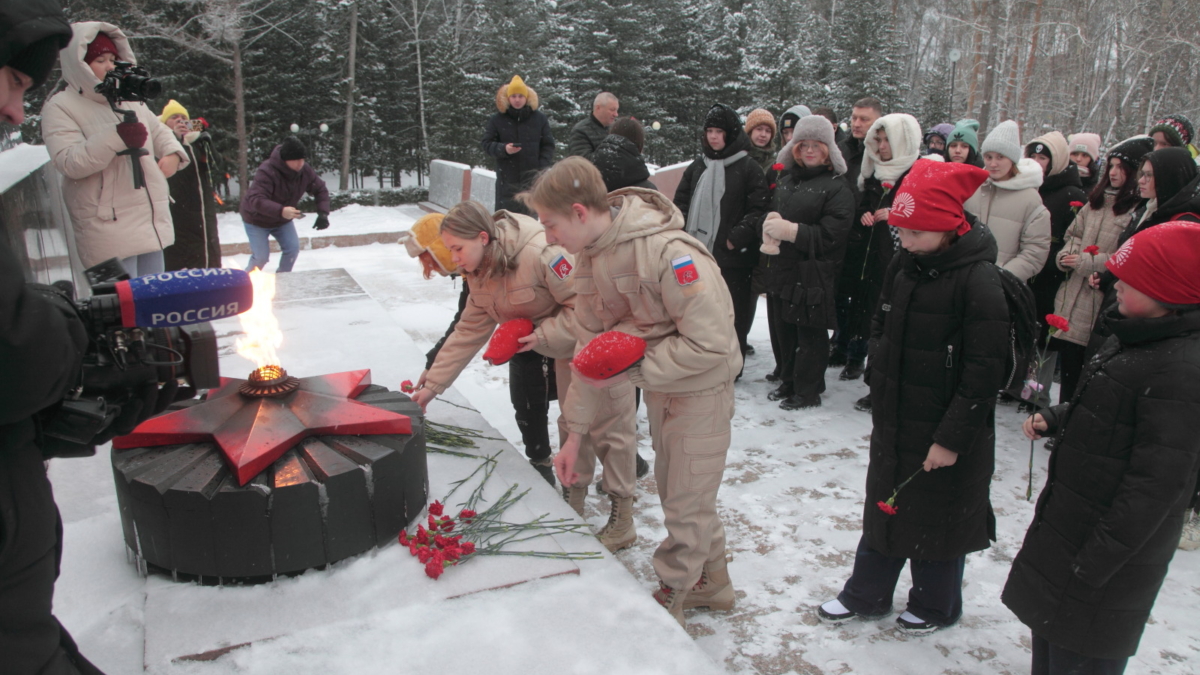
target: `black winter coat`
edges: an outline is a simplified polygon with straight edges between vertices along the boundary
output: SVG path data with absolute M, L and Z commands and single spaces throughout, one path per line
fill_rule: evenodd
M 1200 310 L 1154 319 L 1126 319 L 1115 313 L 1108 317 L 1114 335 L 1087 368 L 1070 403 L 1042 411 L 1057 442 L 1032 523 L 1012 567 L 1001 599 L 1025 625 L 1052 644 L 1093 658 L 1117 659 L 1133 656 L 1177 546 L 1200 465 L 1200 439 L 1193 422 L 1200 417 Z
M 843 176 L 834 176 L 831 167 L 810 169 L 798 164 L 778 175 L 772 209 L 785 219 L 799 224 L 796 242 L 781 241 L 779 255 L 766 257 L 764 280 L 768 294 L 784 300 L 782 319 L 803 326 L 836 329 L 836 293 L 837 271 L 843 257 L 854 211 L 853 195 Z
M 222 267 L 222 263 L 217 224 L 217 218 L 210 161 L 212 145 L 209 135 L 205 132 L 188 141 L 190 134 L 183 139 L 182 145 L 190 160 L 190 164 L 173 175 L 168 181 L 172 202 L 170 207 L 175 233 L 175 242 L 164 250 L 166 270 L 170 271 L 188 268 Z
M 873 318 L 884 282 L 884 278 L 896 248 L 887 223 L 878 223 L 869 227 L 861 224 L 863 214 L 883 208 L 890 208 L 895 195 L 904 177 L 900 177 L 890 191 L 884 189 L 881 181 L 873 176 L 865 180 L 849 235 L 846 255 L 840 271 L 838 293 L 849 297 L 850 302 L 845 328 L 852 338 L 869 338 Z
M 870 386 L 873 424 L 863 525 L 864 538 L 872 548 L 888 556 L 924 560 L 950 560 L 988 547 L 995 538 L 995 518 L 991 507 L 989 487 L 994 468 L 994 409 L 997 392 L 1003 384 L 1008 350 L 1008 306 L 995 264 L 997 245 L 987 228 L 972 218 L 972 229 L 944 251 L 918 257 L 901 250 L 893 260 L 873 323 Z M 921 468 L 934 442 L 959 454 L 955 464 L 918 475 L 896 498 L 897 515 L 885 515 L 876 505 L 892 496 L 895 487 Z
M 600 172 L 604 180 L 607 192 L 627 187 L 637 187 L 651 189 L 658 189 L 649 179 L 650 173 L 635 143 L 620 135 L 613 134 L 605 137 L 591 154 L 590 159 Z
M 861 173 L 862 161 L 865 154 L 865 142 L 847 134 L 844 139 L 838 142 L 839 148 L 847 165 L 847 172 L 844 177 L 852 191 L 856 205 L 860 204 L 862 197 L 857 182 Z M 856 214 L 856 218 L 862 215 Z
M 592 155 L 598 148 L 601 143 L 609 134 L 608 128 L 602 125 L 594 116 L 589 114 L 588 117 L 576 123 L 569 134 L 567 156 L 581 156 L 587 159 L 593 159 Z
M 1070 206 L 1071 202 L 1086 202 L 1087 196 L 1082 188 L 1076 165 L 1070 161 L 1063 172 L 1045 178 L 1038 192 L 1051 217 L 1051 244 L 1049 254 L 1042 270 L 1029 281 L 1034 293 L 1039 321 L 1043 321 L 1046 314 L 1054 313 L 1054 300 L 1060 285 L 1067 277 L 1066 273 L 1058 269 L 1056 262 L 1058 254 L 1065 244 L 1065 232 L 1075 218 L 1075 210 Z
M 512 198 L 517 193 L 530 187 L 537 173 L 553 164 L 555 142 L 552 136 L 548 119 L 543 113 L 528 104 L 518 110 L 507 106 L 505 111 L 495 113 L 487 120 L 482 141 L 482 147 L 485 153 L 496 159 L 495 209 L 499 210 L 515 204 Z M 521 144 L 520 151 L 511 155 L 505 150 L 508 143 Z M 525 208 L 518 206 L 518 212 L 525 213 Z
M 768 209 L 771 196 L 767 181 L 759 165 L 748 155 L 725 168 L 725 191 L 720 204 L 720 223 L 712 252 L 721 269 L 752 269 L 759 262 L 759 247 L 761 243 L 761 222 Z M 691 204 L 693 190 L 707 167 L 703 158 L 697 158 L 685 171 L 677 188 L 673 200 L 686 220 Z M 702 143 L 705 155 L 717 159 L 722 159 L 743 150 L 749 150 L 750 142 L 745 133 L 739 133 L 736 139 L 719 152 L 712 151 L 706 143 Z M 728 250 L 726 240 L 733 242 L 734 250 Z

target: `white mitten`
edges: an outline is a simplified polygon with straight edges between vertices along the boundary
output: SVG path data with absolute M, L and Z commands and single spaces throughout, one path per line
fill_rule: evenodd
M 785 220 L 781 217 L 769 217 L 764 221 L 763 228 L 764 237 L 770 236 L 774 240 L 795 242 L 798 232 L 798 224 Z
M 780 252 L 780 241 L 763 233 L 763 242 L 760 247 L 760 252 L 761 252 L 767 255 L 778 255 Z

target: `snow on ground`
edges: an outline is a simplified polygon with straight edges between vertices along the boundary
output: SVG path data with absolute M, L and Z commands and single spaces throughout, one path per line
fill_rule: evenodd
M 382 232 L 399 232 L 409 228 L 413 221 L 425 213 L 417 206 L 412 204 L 390 207 L 367 206 L 356 204 L 351 204 L 330 213 L 330 228 L 321 232 L 311 229 L 316 216 L 310 212 L 296 222 L 297 231 L 300 237 L 363 234 L 372 234 Z M 218 213 L 218 229 L 220 241 L 227 244 L 248 242 L 244 222 L 238 213 Z
M 891 619 L 829 627 L 818 623 L 814 607 L 835 596 L 850 572 L 860 528 L 871 419 L 851 406 L 866 390 L 861 382 L 839 382 L 836 369 L 827 371 L 828 391 L 821 409 L 787 413 L 765 398 L 773 386 L 763 379 L 773 366 L 762 303 L 750 340 L 757 350 L 736 388 L 734 431 L 719 502 L 733 558 L 729 568 L 739 600 L 733 612 L 688 611 L 688 632 L 702 650 L 731 672 L 783 674 L 910 673 L 1023 673 L 1029 669 L 1029 631 L 999 602 L 1000 591 L 1034 509 L 1025 498 L 1030 446 L 1019 432 L 1021 417 L 1011 405 L 997 407 L 997 465 L 991 494 L 998 521 L 998 540 L 991 549 L 967 556 L 963 620 L 955 627 L 918 638 L 901 633 Z M 122 545 L 110 483 L 73 480 L 61 470 L 52 473 L 67 527 L 67 555 L 55 605 L 69 628 L 90 633 L 87 643 L 115 653 L 139 636 L 141 583 L 117 563 Z M 440 337 L 453 315 L 460 286 L 448 279 L 425 280 L 399 245 L 377 245 L 302 251 L 296 270 L 345 267 L 423 349 Z M 462 643 L 482 650 L 503 649 L 507 640 L 536 640 L 538 622 L 563 620 L 563 604 L 604 602 L 603 592 L 582 586 L 606 579 L 585 576 L 556 584 L 540 583 L 428 607 L 428 621 L 462 633 Z M 1129 673 L 1179 674 L 1197 672 L 1200 644 L 1194 609 L 1200 590 L 1200 552 L 1177 554 Z M 345 672 L 454 672 L 459 669 L 434 660 L 379 664 L 396 651 L 372 648 L 372 636 L 394 642 L 411 633 L 406 619 L 366 621 L 337 646 L 336 659 L 345 659 Z M 508 399 L 506 368 L 491 368 L 476 358 L 454 386 L 520 450 L 521 444 Z M 638 544 L 616 555 L 647 594 L 656 586 L 649 555 L 665 533 L 652 475 L 641 480 L 637 510 Z M 269 653 L 279 668 L 262 671 L 244 665 L 252 656 L 231 655 L 208 667 L 192 664 L 184 672 L 308 672 L 303 636 L 258 647 L 254 662 Z M 547 662 L 530 664 L 529 672 L 591 672 L 604 669 L 613 656 L 591 647 L 586 635 L 573 645 L 547 645 Z M 347 207 L 330 218 L 335 224 L 395 217 L 369 207 Z M 646 656 L 644 671 L 622 658 L 623 672 L 654 672 L 655 645 L 629 645 L 629 650 Z M 608 501 L 591 495 L 586 516 L 597 529 L 606 521 Z M 1039 442 L 1035 452 L 1035 496 L 1044 480 L 1048 455 Z M 459 606 L 495 619 L 456 626 Z M 894 599 L 896 614 L 903 610 L 909 584 L 903 574 Z M 73 605 L 107 610 L 88 617 L 69 609 Z M 640 454 L 654 463 L 648 436 L 641 438 Z M 244 266 L 248 255 L 228 257 L 226 265 Z M 403 645 L 404 653 L 421 653 L 423 644 Z M 97 558 L 79 551 L 108 552 Z M 639 428 L 647 429 L 643 410 Z

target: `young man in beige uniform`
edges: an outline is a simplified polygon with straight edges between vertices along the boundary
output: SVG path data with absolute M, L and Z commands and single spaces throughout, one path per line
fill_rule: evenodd
M 629 187 L 606 195 L 600 172 L 588 161 L 569 157 L 540 175 L 529 192 L 520 197 L 540 215 L 548 242 L 558 243 L 575 255 L 577 351 L 582 351 L 596 335 L 608 331 L 627 333 L 646 341 L 644 358 L 625 371 L 602 381 L 575 375 L 562 408 L 570 433 L 554 463 L 563 483 L 571 484 L 581 438 L 594 425 L 607 422 L 601 418 L 609 389 L 630 381 L 644 391 L 656 459 L 654 469 L 668 534 L 652 558 L 661 582 L 655 597 L 683 625 L 683 609 L 691 607 L 732 608 L 734 593 L 726 568 L 725 532 L 716 510 L 716 496 L 723 475 L 734 406 L 733 382 L 742 365 L 731 298 L 715 261 L 702 244 L 683 231 L 684 221 L 678 209 L 659 192 Z M 630 445 L 637 443 L 631 428 Z

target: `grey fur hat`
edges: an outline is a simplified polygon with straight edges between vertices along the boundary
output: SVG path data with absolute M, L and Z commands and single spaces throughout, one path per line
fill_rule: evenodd
M 810 115 L 799 120 L 796 124 L 792 138 L 784 147 L 777 157 L 777 162 L 783 164 L 786 169 L 795 165 L 795 160 L 793 156 L 793 146 L 801 140 L 814 140 L 824 143 L 829 151 L 829 159 L 833 167 L 835 175 L 844 175 L 847 171 L 847 166 L 844 158 L 835 140 L 834 126 L 825 117 L 818 115 Z

